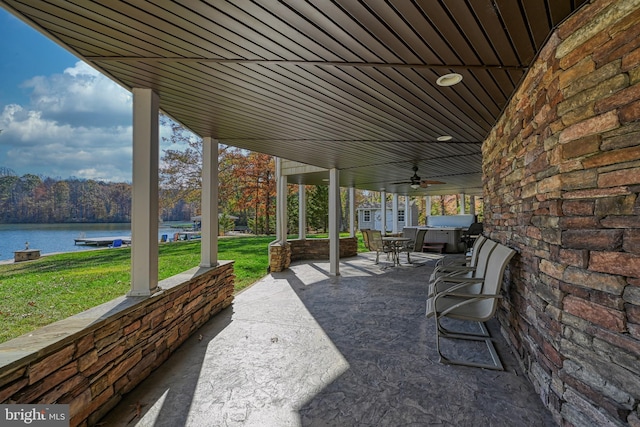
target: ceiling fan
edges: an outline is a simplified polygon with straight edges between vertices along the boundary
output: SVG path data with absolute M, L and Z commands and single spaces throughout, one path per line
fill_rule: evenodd
M 411 189 L 426 188 L 431 185 L 436 184 L 444 184 L 444 182 L 431 180 L 422 180 L 417 174 L 418 167 L 413 165 L 412 169 L 414 173 L 413 176 L 411 176 L 409 181 L 396 182 L 392 184 L 410 184 Z

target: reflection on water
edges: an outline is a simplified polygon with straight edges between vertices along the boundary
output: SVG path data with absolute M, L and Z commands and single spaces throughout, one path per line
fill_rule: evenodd
M 94 237 L 127 236 L 131 236 L 131 227 L 129 223 L 108 223 L 104 224 L 0 224 L 0 260 L 13 259 L 13 252 L 25 249 L 25 243 L 29 241 L 29 249 L 40 249 L 42 254 L 86 250 L 96 248 L 91 246 L 75 245 L 73 239 L 81 237 L 89 238 Z M 172 235 L 176 230 L 171 228 L 171 223 L 162 223 L 157 235 L 167 234 Z

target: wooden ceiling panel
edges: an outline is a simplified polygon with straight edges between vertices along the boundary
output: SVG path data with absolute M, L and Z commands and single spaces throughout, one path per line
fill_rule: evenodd
M 364 189 L 417 193 L 404 184 L 392 184 L 408 179 L 416 165 L 421 177 L 447 183 L 416 191 L 428 194 L 465 191 L 477 194 L 481 191 L 481 144 L 552 29 L 587 0 L 243 0 L 207 0 L 188 2 L 173 0 L 51 0 L 0 0 L 0 5 L 127 88 L 148 87 L 159 93 L 162 110 L 200 135 L 213 137 L 220 142 L 317 166 L 341 169 L 341 183 Z M 455 71 L 463 76 L 462 84 L 442 88 L 434 83 L 439 76 Z M 323 172 L 294 179 L 322 184 Z M 440 135 L 452 135 L 451 142 L 434 142 Z

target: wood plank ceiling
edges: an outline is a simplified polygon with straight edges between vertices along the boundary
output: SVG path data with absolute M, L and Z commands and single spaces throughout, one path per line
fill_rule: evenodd
M 1 5 L 128 89 L 151 88 L 160 95 L 162 110 L 201 136 L 210 136 L 227 144 L 325 168 L 340 168 L 341 185 L 406 194 L 441 194 L 463 192 L 481 194 L 481 145 L 551 30 L 587 0 L 197 0 L 95 0 L 0 0 Z M 406 184 L 392 184 L 410 179 L 415 165 L 421 178 L 446 182 L 415 191 Z M 452 71 L 463 75 L 462 83 L 449 87 L 438 87 L 435 79 Z M 319 184 L 323 174 L 291 177 L 295 181 Z M 453 138 L 445 143 L 436 139 L 446 134 Z

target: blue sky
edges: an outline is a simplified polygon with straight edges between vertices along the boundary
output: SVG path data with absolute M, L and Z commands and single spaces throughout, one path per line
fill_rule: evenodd
M 131 94 L 0 7 L 0 48 L 3 54 L 0 66 L 0 167 L 9 168 L 20 176 L 28 173 L 64 179 L 71 177 L 119 182 L 131 182 L 132 157 L 131 136 Z

